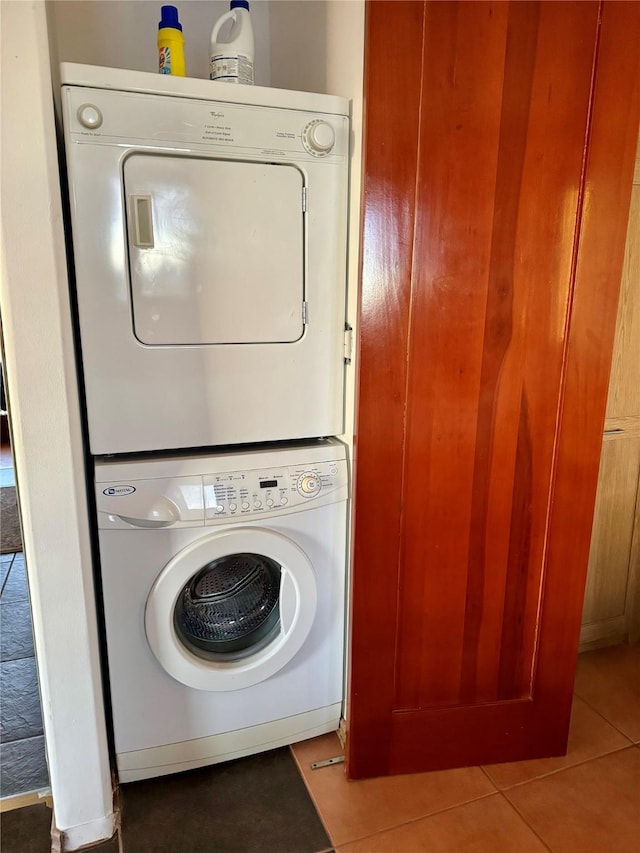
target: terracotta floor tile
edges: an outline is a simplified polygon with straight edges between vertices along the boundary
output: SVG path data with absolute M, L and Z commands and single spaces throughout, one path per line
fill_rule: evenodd
M 634 742 L 640 742 L 640 645 L 611 647 L 583 653 L 579 658 L 575 690 L 576 694 L 602 715 L 613 725 Z
M 640 843 L 640 750 L 631 747 L 505 791 L 504 795 L 513 803 L 522 816 L 554 853 L 638 853 Z
M 338 848 L 337 853 L 423 853 L 502 853 L 543 853 L 547 849 L 505 799 L 499 793 L 477 801 L 468 803 L 430 817 L 399 826 L 391 830 Z
M 341 754 L 341 747 L 336 735 L 332 734 L 297 744 L 292 748 L 320 816 L 334 845 L 343 845 L 393 827 L 493 793 L 496 789 L 479 767 L 352 781 L 346 781 L 343 764 L 310 771 L 311 762 Z
M 507 763 L 485 766 L 484 769 L 498 788 L 503 789 L 537 778 L 629 746 L 632 742 L 607 722 L 580 699 L 575 696 L 573 706 L 567 756 Z

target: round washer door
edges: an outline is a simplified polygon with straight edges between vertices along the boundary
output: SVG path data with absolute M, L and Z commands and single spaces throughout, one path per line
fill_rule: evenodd
M 192 688 L 213 691 L 229 691 L 251 686 L 267 679 L 285 666 L 299 650 L 308 636 L 316 613 L 317 595 L 315 575 L 309 559 L 298 545 L 278 532 L 253 528 L 240 528 L 213 534 L 190 545 L 172 559 L 157 578 L 148 597 L 145 610 L 145 632 L 152 651 L 164 670 L 178 681 Z

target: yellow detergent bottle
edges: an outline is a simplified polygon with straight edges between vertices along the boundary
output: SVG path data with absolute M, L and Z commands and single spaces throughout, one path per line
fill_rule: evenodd
M 159 73 L 177 76 L 186 76 L 184 53 L 184 37 L 182 31 L 182 26 L 179 22 L 177 7 L 170 5 L 163 5 L 161 9 L 161 20 L 158 26 L 158 41 Z

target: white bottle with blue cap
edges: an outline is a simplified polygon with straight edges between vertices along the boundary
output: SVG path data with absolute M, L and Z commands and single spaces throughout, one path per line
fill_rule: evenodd
M 216 22 L 211 35 L 210 79 L 224 82 L 254 85 L 254 38 L 247 0 L 231 0 L 230 10 Z M 230 21 L 230 26 L 224 27 Z

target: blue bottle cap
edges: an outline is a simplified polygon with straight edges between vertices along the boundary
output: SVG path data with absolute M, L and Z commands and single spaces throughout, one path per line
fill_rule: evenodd
M 232 10 L 235 8 L 243 8 L 249 11 L 249 4 L 248 0 L 231 0 L 230 5 L 230 9 Z
M 161 7 L 161 20 L 158 25 L 158 29 L 167 28 L 173 28 L 182 31 L 182 26 L 179 22 L 178 17 L 178 11 L 176 7 L 172 5 L 165 5 Z

